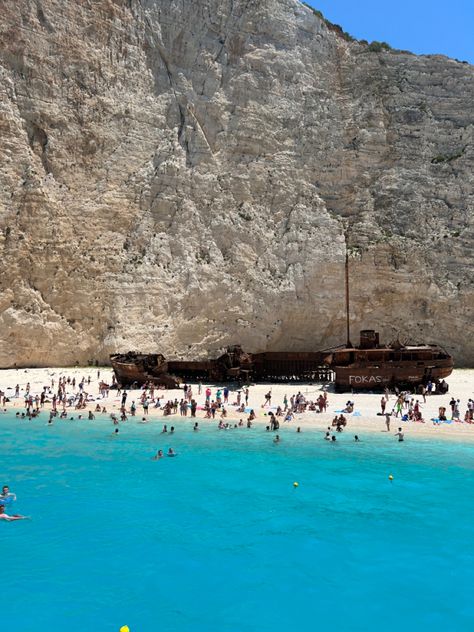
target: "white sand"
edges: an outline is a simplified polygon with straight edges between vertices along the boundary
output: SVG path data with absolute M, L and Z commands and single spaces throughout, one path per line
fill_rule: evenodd
M 91 376 L 91 384 L 83 389 L 97 399 L 81 411 L 68 408 L 68 415 L 76 418 L 80 413 L 86 419 L 88 410 L 93 410 L 98 402 L 107 409 L 107 415 L 96 414 L 97 418 L 109 419 L 108 413 L 120 411 L 120 398 L 115 390 L 111 390 L 107 399 L 101 399 L 99 392 L 97 374 L 99 369 L 89 367 L 69 369 L 57 368 L 0 370 L 0 389 L 12 400 L 5 405 L 7 409 L 24 410 L 24 396 L 26 384 L 30 382 L 32 395 L 39 394 L 44 386 L 50 386 L 53 378 L 56 385 L 53 392 L 57 392 L 59 376 L 75 377 L 77 383 L 84 377 Z M 474 369 L 456 369 L 448 379 L 449 394 L 429 396 L 424 404 L 422 396 L 415 396 L 421 403 L 425 423 L 405 422 L 398 423 L 397 418 L 391 417 L 391 432 L 395 432 L 400 424 L 408 437 L 412 435 L 463 440 L 474 440 L 474 424 L 455 422 L 448 424 L 434 425 L 430 418 L 437 417 L 439 406 L 445 406 L 450 419 L 449 402 L 452 396 L 461 401 L 461 420 L 463 420 L 468 398 L 474 398 Z M 355 402 L 355 409 L 361 416 L 345 415 L 348 421 L 345 432 L 362 435 L 368 432 L 386 432 L 385 417 L 379 416 L 381 393 L 353 394 L 348 393 L 338 394 L 328 392 L 329 404 L 327 413 L 306 412 L 297 415 L 291 423 L 286 423 L 280 418 L 280 432 L 295 432 L 297 425 L 303 430 L 313 428 L 323 431 L 330 425 L 336 410 L 342 410 L 349 399 Z M 309 400 L 316 400 L 322 391 L 319 384 L 261 384 L 250 387 L 249 407 L 254 408 L 257 418 L 253 424 L 264 426 L 269 422 L 262 406 L 267 392 L 272 389 L 272 406 L 283 405 L 283 398 L 286 393 L 288 399 L 299 391 Z M 135 423 L 142 419 L 142 408 L 139 403 L 141 391 L 130 391 L 127 400 L 127 409 L 134 400 L 137 405 L 136 417 L 129 417 L 128 423 Z M 227 422 L 242 418 L 246 422 L 248 415 L 235 413 L 236 392 L 230 392 Z M 164 400 L 182 398 L 182 389 L 159 391 Z M 202 394 L 198 396 L 198 386 L 193 384 L 193 396 L 201 407 L 204 402 L 206 385 L 202 389 Z M 112 380 L 112 369 L 100 367 L 100 378 L 110 384 Z M 149 419 L 151 423 L 162 417 L 162 411 L 150 405 Z M 211 424 L 217 425 L 217 421 L 204 420 L 204 411 L 198 409 L 197 416 L 200 425 Z M 165 418 L 168 424 L 178 426 L 182 417 L 178 414 Z M 52 403 L 46 403 L 41 417 L 47 418 Z M 391 395 L 386 411 L 391 410 L 395 402 L 395 396 Z M 20 398 L 13 399 L 16 384 L 20 385 Z M 211 385 L 213 399 L 217 388 Z M 74 392 L 68 385 L 68 393 L 78 392 L 78 386 Z

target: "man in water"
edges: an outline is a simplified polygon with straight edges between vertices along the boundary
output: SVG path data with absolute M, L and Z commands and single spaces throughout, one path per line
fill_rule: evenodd
M 398 441 L 401 442 L 405 441 L 404 440 L 404 434 L 402 430 L 402 428 L 398 428 L 398 431 L 394 436 L 398 437 Z
M 276 435 L 276 436 L 273 441 L 273 443 L 279 443 L 281 441 L 279 435 Z
M 3 486 L 2 491 L 0 495 L 0 506 L 3 506 L 17 500 L 16 495 L 10 491 L 8 486 Z
M 0 519 L 2 519 L 6 521 L 14 521 L 19 520 L 26 519 L 30 518 L 28 516 L 16 515 L 11 516 L 5 513 L 5 509 L 3 505 L 0 505 Z

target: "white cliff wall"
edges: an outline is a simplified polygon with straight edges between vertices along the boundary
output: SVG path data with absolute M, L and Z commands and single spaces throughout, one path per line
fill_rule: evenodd
M 343 267 L 346 245 L 352 254 L 352 341 L 360 328 L 378 328 L 386 341 L 396 336 L 443 343 L 460 364 L 474 365 L 474 289 L 473 167 L 474 67 L 439 56 L 420 57 L 398 52 L 373 53 L 357 42 L 348 42 L 295 0 L 104 0 L 95 3 L 66 0 L 5 0 L 0 17 L 0 366 L 69 364 L 97 359 L 105 362 L 110 352 L 134 349 L 195 357 L 239 341 L 249 351 L 323 348 L 345 340 Z

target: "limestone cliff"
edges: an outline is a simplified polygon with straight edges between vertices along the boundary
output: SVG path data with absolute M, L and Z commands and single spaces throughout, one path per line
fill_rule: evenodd
M 474 67 L 439 56 L 418 56 L 394 51 L 374 52 L 361 43 L 348 41 L 297 0 L 3 0 L 0 16 L 0 242 L 1 246 L 0 366 L 86 363 L 90 359 L 106 360 L 110 351 L 134 349 L 198 356 L 238 341 L 248 350 L 317 349 L 344 341 L 344 257 L 347 246 L 352 255 L 352 336 L 355 341 L 359 327 L 377 327 L 385 340 L 399 336 L 445 344 L 460 364 L 474 365 L 473 272 L 474 255 L 473 188 Z

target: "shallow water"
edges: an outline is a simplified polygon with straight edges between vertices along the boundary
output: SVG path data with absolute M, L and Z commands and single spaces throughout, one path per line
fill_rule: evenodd
M 19 497 L 14 511 L 33 516 L 31 521 L 1 524 L 3 627 L 21 632 L 98 630 L 115 632 L 126 623 L 132 632 L 149 632 L 160 629 L 184 631 L 286 630 L 290 629 L 355 630 L 401 629 L 472 630 L 474 607 L 470 593 L 474 578 L 472 533 L 474 468 L 474 445 L 409 439 L 402 445 L 385 433 L 363 436 L 360 444 L 353 443 L 351 435 L 341 436 L 335 446 L 323 441 L 321 433 L 281 431 L 282 444 L 272 445 L 272 437 L 260 429 L 223 431 L 204 425 L 201 433 L 192 433 L 192 422 L 173 421 L 178 433 L 164 439 L 159 424 L 124 424 L 115 438 L 110 422 L 66 421 L 47 428 L 44 419 L 29 422 L 1 416 L 2 454 L 0 484 L 9 484 Z M 150 458 L 158 447 L 166 449 L 171 445 L 180 455 L 154 462 Z

